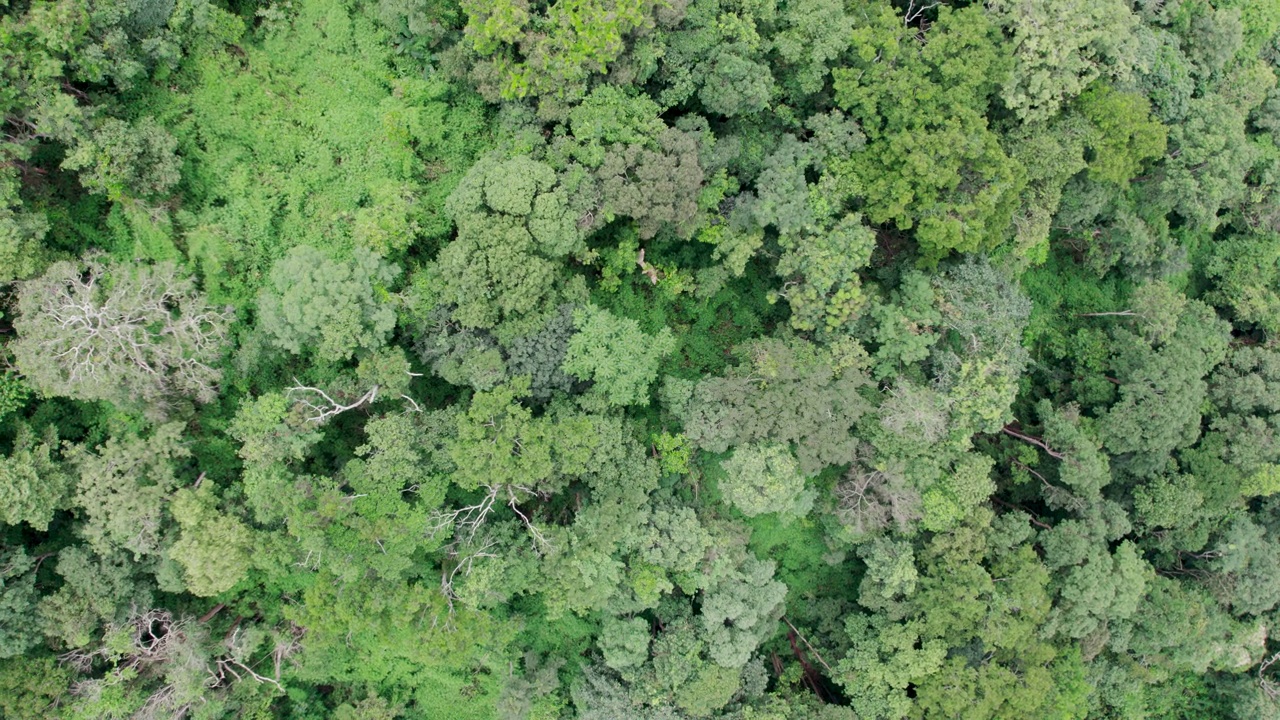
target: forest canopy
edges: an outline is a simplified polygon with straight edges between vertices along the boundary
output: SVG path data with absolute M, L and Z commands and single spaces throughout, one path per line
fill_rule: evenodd
M 255 720 L 1019 720 L 1280 719 L 1280 454 L 1280 0 L 0 0 L 0 718 Z

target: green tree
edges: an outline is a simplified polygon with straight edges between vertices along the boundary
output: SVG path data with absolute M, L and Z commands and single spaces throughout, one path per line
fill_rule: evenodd
M 1248 139 L 1245 125 L 1247 110 L 1232 106 L 1222 95 L 1214 94 L 1190 99 L 1186 120 L 1169 128 L 1167 159 L 1158 167 L 1156 183 L 1149 188 L 1148 202 L 1175 211 L 1199 228 L 1211 230 L 1220 224 L 1219 213 L 1224 208 L 1236 206 L 1247 196 L 1246 176 L 1257 156 L 1255 147 Z
M 152 586 L 135 578 L 135 567 L 123 552 L 115 552 L 105 556 L 96 555 L 80 544 L 62 549 L 57 555 L 56 570 L 64 583 L 58 590 L 39 599 L 36 616 L 43 631 L 47 637 L 67 648 L 84 648 L 90 644 L 104 624 L 125 621 L 132 608 L 151 606 Z
M 773 49 L 786 63 L 795 68 L 783 76 L 787 85 L 793 84 L 799 92 L 806 95 L 820 92 L 832 68 L 850 45 L 855 20 L 842 3 L 825 0 L 806 0 L 787 4 L 779 11 L 779 19 L 782 26 L 772 39 Z
M 1150 105 L 1146 98 L 1137 93 L 1119 92 L 1104 84 L 1096 84 L 1081 95 L 1078 102 L 1082 113 L 1094 126 L 1095 132 L 1088 143 L 1093 155 L 1089 168 L 1091 178 L 1123 187 L 1141 171 L 1144 161 L 1162 157 L 1166 149 L 1167 129 L 1158 121 L 1150 117 Z
M 730 447 L 756 442 L 791 443 L 803 474 L 815 475 L 827 466 L 847 463 L 855 456 L 857 441 L 849 432 L 870 406 L 857 392 L 868 380 L 852 368 L 838 373 L 832 367 L 832 356 L 819 348 L 800 340 L 760 340 L 741 348 L 744 363 L 727 377 L 707 377 L 693 385 L 669 380 L 663 396 L 669 409 L 684 420 L 686 437 L 697 446 L 712 452 L 726 452 Z
M 653 27 L 658 3 L 641 0 L 595 0 L 553 5 L 545 9 L 545 14 L 531 12 L 527 4 L 502 0 L 470 0 L 462 5 L 468 19 L 466 33 L 474 50 L 482 57 L 492 56 L 491 70 L 496 75 L 495 94 L 508 99 L 544 95 L 565 99 L 581 98 L 593 74 L 603 74 L 625 49 L 625 42 L 632 33 Z
M 768 67 L 752 58 L 739 46 L 728 44 L 713 52 L 707 62 L 700 66 L 700 71 L 707 73 L 699 94 L 699 99 L 704 107 L 712 113 L 729 117 L 752 114 L 767 108 L 775 91 L 775 83 Z
M 950 471 L 945 473 L 941 481 L 934 484 L 922 493 L 923 528 L 933 531 L 943 530 L 956 526 L 973 513 L 975 509 L 986 502 L 995 489 L 995 485 L 990 476 L 993 463 L 989 458 L 966 453 L 955 461 Z
M 447 200 L 447 210 L 458 227 L 458 236 L 441 251 L 430 270 L 435 300 L 452 308 L 453 318 L 466 327 L 491 329 L 505 319 L 543 318 L 565 294 L 563 275 L 554 260 L 585 251 L 582 217 L 595 209 L 582 204 L 590 201 L 588 192 L 574 193 L 559 185 L 553 168 L 523 155 L 505 159 L 490 155 L 471 168 Z M 535 328 L 524 327 L 519 335 Z
M 1177 329 L 1167 340 L 1155 346 L 1128 330 L 1116 329 L 1117 349 L 1115 361 L 1120 381 L 1120 399 L 1101 420 L 1100 431 L 1108 449 L 1115 453 L 1141 453 L 1157 464 L 1174 449 L 1193 443 L 1200 434 L 1201 404 L 1207 392 L 1204 378 L 1226 356 L 1229 327 L 1209 307 L 1198 301 L 1191 301 L 1178 319 Z
M 66 459 L 78 470 L 79 480 L 73 502 L 85 512 L 86 519 L 80 530 L 93 548 L 105 556 L 114 551 L 129 550 L 136 560 L 159 553 L 169 529 L 168 498 L 180 483 L 177 464 L 192 454 L 184 442 L 182 423 L 160 425 L 147 437 L 132 435 L 111 438 L 91 451 L 83 446 L 72 446 Z
M 228 590 L 243 578 L 249 569 L 252 546 L 252 532 L 239 519 L 218 509 L 218 500 L 209 484 L 204 484 L 195 490 L 184 489 L 177 492 L 170 503 L 170 510 L 180 530 L 179 537 L 168 549 L 169 556 L 183 566 L 187 587 L 192 594 L 204 597 L 217 595 Z
M 1276 290 L 1276 281 L 1280 273 L 1280 235 L 1251 233 L 1247 234 L 1233 234 L 1214 242 L 1204 271 L 1214 282 L 1214 290 L 1205 298 L 1216 305 L 1230 309 L 1237 323 L 1248 323 L 1260 327 L 1271 337 L 1280 333 L 1280 296 Z
M 953 251 L 970 252 L 991 247 L 1003 240 L 1025 178 L 1023 168 L 1006 154 L 983 116 L 994 91 L 1007 78 L 1011 62 L 1008 46 L 998 42 L 998 27 L 981 7 L 941 8 L 925 43 L 888 4 L 867 8 L 868 23 L 854 31 L 853 63 L 834 72 L 837 104 L 860 122 L 867 137 L 867 149 L 851 158 L 847 168 L 866 200 L 865 214 L 874 223 L 892 222 L 901 230 L 913 229 L 925 257 L 934 261 Z
M 1026 123 L 1047 119 L 1100 76 L 1126 82 L 1139 62 L 1138 19 L 1127 4 L 1113 0 L 998 0 L 990 9 L 1013 36 L 1015 65 L 1002 89 L 1002 101 Z
M 745 665 L 756 648 L 776 631 L 776 620 L 782 613 L 787 587 L 773 577 L 776 565 L 771 561 L 761 561 L 752 556 L 748 556 L 729 572 L 719 578 L 704 592 L 700 617 L 701 629 L 706 638 L 708 655 L 715 663 L 728 668 L 739 668 Z
M 798 517 L 805 515 L 813 504 L 814 492 L 805 490 L 805 478 L 799 471 L 794 455 L 785 446 L 768 444 L 750 444 L 738 447 L 722 465 L 725 475 L 719 486 L 724 498 L 750 518 L 771 511 L 786 516 Z
M 1079 640 L 1100 632 L 1106 633 L 1108 626 L 1131 618 L 1138 609 L 1151 567 L 1138 555 L 1136 547 L 1130 542 L 1122 542 L 1112 553 L 1097 541 L 1090 542 L 1077 553 L 1059 553 L 1057 539 L 1045 541 L 1046 564 L 1056 571 L 1056 586 L 1058 598 L 1046 629 Z M 1080 526 L 1063 524 L 1053 531 L 1066 533 L 1078 532 Z M 1069 559 L 1074 562 L 1062 568 L 1063 562 Z
M 17 658 L 0 663 L 0 711 L 11 717 L 42 717 L 59 718 L 57 707 L 73 677 L 72 671 L 52 656 L 36 658 Z
M 666 327 L 655 336 L 644 334 L 637 322 L 629 318 L 621 318 L 593 305 L 574 311 L 574 322 L 577 332 L 570 338 L 562 366 L 565 372 L 581 379 L 593 381 L 610 404 L 617 406 L 648 403 L 649 388 L 656 376 L 663 358 L 675 350 L 677 342 Z
M 0 622 L 0 659 L 20 657 L 40 641 L 39 634 L 27 627 L 39 596 L 36 589 L 35 562 L 21 547 L 6 547 L 0 549 L 0 559 L 4 564 L 0 570 Z
M 703 187 L 704 174 L 699 162 L 699 147 L 694 137 L 680 130 L 667 127 L 650 146 L 616 143 L 610 147 L 597 171 L 603 203 L 602 211 L 606 221 L 618 215 L 633 218 L 641 239 L 649 239 L 666 226 L 682 237 L 689 237 L 697 227 L 699 194 Z
M 648 622 L 641 618 L 609 618 L 604 621 L 600 641 L 600 647 L 607 665 L 617 671 L 642 664 L 649 656 L 650 630 Z
M 991 515 L 980 511 L 972 514 L 963 525 L 934 535 L 917 551 L 905 542 L 880 540 L 863 551 L 869 565 L 858 595 L 876 614 L 853 613 L 846 618 L 847 648 L 834 677 L 846 689 L 854 711 L 866 717 L 957 716 L 992 719 L 1024 713 L 1081 718 L 1087 689 L 1071 682 L 1070 657 L 1039 635 L 1050 610 L 1049 573 L 1027 541 L 1030 530 L 1025 520 L 990 524 Z M 907 694 L 913 687 L 914 701 Z
M 356 249 L 350 261 L 335 260 L 323 251 L 306 245 L 295 247 L 272 267 L 268 283 L 260 292 L 257 303 L 259 326 L 274 345 L 293 354 L 314 351 L 319 358 L 333 361 L 349 359 L 354 353 L 374 351 L 383 345 L 395 325 L 395 311 L 386 300 L 387 289 L 399 272 L 366 249 Z
M 526 376 L 530 377 L 530 392 L 532 397 L 539 400 L 548 400 L 557 391 L 566 393 L 572 390 L 575 379 L 563 371 L 562 367 L 571 339 L 576 333 L 572 305 L 563 305 L 558 314 L 551 317 L 541 329 L 532 334 L 515 337 L 507 347 L 507 366 L 512 377 Z
M 875 241 L 874 231 L 864 225 L 860 216 L 850 214 L 826 232 L 787 238 L 781 242 L 785 250 L 776 267 L 777 275 L 790 279 L 777 294 L 786 299 L 792 311 L 791 326 L 800 331 L 824 330 L 832 333 L 856 319 L 866 302 L 859 272 L 869 264 Z
M 72 481 L 71 475 L 55 454 L 58 445 L 56 427 L 49 426 L 38 444 L 36 436 L 27 425 L 19 425 L 13 447 L 8 455 L 0 459 L 0 507 L 4 508 L 0 521 L 13 525 L 24 522 L 35 530 L 46 531 L 56 511 L 67 508 Z
M 176 156 L 177 140 L 152 118 L 148 117 L 132 124 L 112 118 L 104 119 L 68 153 L 62 164 L 65 169 L 80 171 L 81 184 L 116 201 L 126 198 L 159 198 L 166 194 L 179 180 L 180 159 Z

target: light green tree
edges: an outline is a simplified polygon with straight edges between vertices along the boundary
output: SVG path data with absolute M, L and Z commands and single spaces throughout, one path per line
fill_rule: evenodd
M 386 298 L 388 287 L 398 275 L 398 270 L 364 248 L 355 249 L 350 260 L 341 261 L 314 247 L 303 245 L 294 248 L 272 267 L 268 281 L 258 296 L 258 325 L 275 346 L 294 354 L 310 352 L 325 360 L 344 360 L 359 352 L 369 352 L 381 347 L 396 324 L 395 311 Z
M 762 561 L 748 555 L 711 584 L 703 594 L 700 618 L 701 633 L 707 644 L 707 653 L 714 662 L 726 668 L 741 668 L 760 644 L 774 634 L 777 628 L 776 620 L 782 615 L 787 586 L 773 577 L 776 566 L 772 560 Z
M 600 646 L 607 665 L 615 670 L 619 670 L 640 665 L 649 658 L 650 631 L 648 622 L 641 617 L 631 618 L 607 618 L 604 623 L 600 641 Z
M 736 448 L 731 457 L 721 463 L 726 477 L 720 482 L 720 490 L 725 499 L 749 517 L 775 511 L 783 516 L 798 517 L 806 515 L 814 502 L 815 492 L 805 490 L 805 477 L 801 474 L 795 457 L 787 447 L 779 444 L 749 444 Z
M 1002 101 L 1026 123 L 1047 119 L 1100 76 L 1126 82 L 1139 62 L 1138 19 L 1127 3 L 1117 0 L 998 0 L 990 4 L 990 10 L 1013 37 L 1015 66 L 1002 87 Z
M 1159 121 L 1151 117 L 1149 101 L 1139 93 L 1117 91 L 1107 84 L 1095 84 L 1080 96 L 1078 104 L 1083 115 L 1092 123 L 1094 130 L 1087 142 L 1094 155 L 1088 167 L 1091 178 L 1125 187 L 1131 179 L 1140 173 L 1144 162 L 1162 157 L 1166 151 L 1167 130 Z
M 58 444 L 55 426 L 48 427 L 42 438 L 38 438 L 26 424 L 19 425 L 12 450 L 0 462 L 0 521 L 13 525 L 24 522 L 37 531 L 45 531 L 57 510 L 67 507 L 73 477 L 55 455 Z
M 243 578 L 249 569 L 252 546 L 252 534 L 248 527 L 236 517 L 219 510 L 212 484 L 203 484 L 195 490 L 184 489 L 175 493 L 170 504 L 170 510 L 180 530 L 178 539 L 168 549 L 169 556 L 183 566 L 188 590 L 195 595 L 205 597 L 217 595 L 228 590 Z
M 91 451 L 83 446 L 71 446 L 66 458 L 78 470 L 79 478 L 74 503 L 83 510 L 86 519 L 79 530 L 94 549 L 105 556 L 113 552 L 128 550 L 136 560 L 159 553 L 169 529 L 168 497 L 180 484 L 175 465 L 191 454 L 184 441 L 184 426 L 180 422 L 157 426 L 146 438 L 133 435 L 111 438 Z
M 562 369 L 567 373 L 584 380 L 592 380 L 611 405 L 620 406 L 648 403 L 649 387 L 657 376 L 662 360 L 676 349 L 677 342 L 668 328 L 664 328 L 655 335 L 645 334 L 635 320 L 619 317 L 593 304 L 574 312 L 574 322 L 577 332 L 570 338 Z

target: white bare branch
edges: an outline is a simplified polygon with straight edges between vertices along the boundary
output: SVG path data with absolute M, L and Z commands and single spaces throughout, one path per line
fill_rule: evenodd
M 230 308 L 219 310 L 209 307 L 190 279 L 183 276 L 172 262 L 153 265 L 107 265 L 92 256 L 82 265 L 58 262 L 41 278 L 23 283 L 16 326 L 20 338 L 12 344 L 19 369 L 37 386 L 57 393 L 92 399 L 144 401 L 158 406 L 170 395 L 187 394 L 205 403 L 215 398 L 220 372 L 212 365 L 225 349 L 226 327 L 235 318 Z M 110 276 L 109 288 L 101 279 Z
M 311 414 L 308 421 L 318 424 L 322 424 L 336 415 L 373 403 L 377 398 L 379 386 L 375 385 L 353 402 L 344 404 L 336 400 L 323 390 L 310 386 L 302 386 L 295 376 L 294 381 L 296 385 L 287 389 L 286 397 L 297 397 L 299 403 L 306 408 Z

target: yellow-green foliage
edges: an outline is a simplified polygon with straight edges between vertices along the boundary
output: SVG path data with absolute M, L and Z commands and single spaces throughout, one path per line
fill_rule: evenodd
M 214 296 L 243 300 L 263 277 L 270 264 L 292 246 L 306 244 L 342 251 L 364 246 L 381 255 L 397 255 L 419 241 L 442 237 L 450 228 L 441 206 L 456 178 L 468 168 L 484 113 L 464 95 L 453 94 L 445 81 L 401 74 L 392 66 L 392 45 L 374 20 L 336 0 L 299 3 L 290 21 L 270 25 L 260 43 L 247 36 L 241 43 L 207 51 L 192 59 L 192 82 L 180 92 L 157 92 L 151 102 L 174 124 L 185 166 L 186 212 L 180 213 L 189 252 L 201 269 Z

